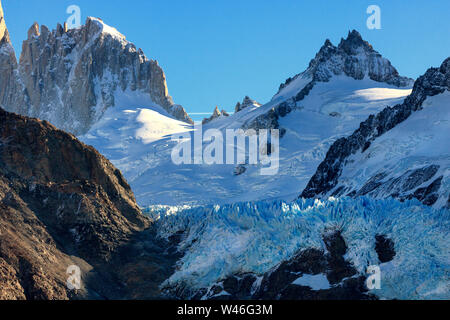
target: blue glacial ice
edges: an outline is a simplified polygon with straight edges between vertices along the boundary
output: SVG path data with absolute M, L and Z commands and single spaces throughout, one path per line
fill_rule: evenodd
M 348 247 L 346 258 L 353 263 L 360 273 L 364 275 L 368 265 L 379 265 L 381 269 L 381 289 L 372 292 L 381 298 L 392 299 L 450 299 L 450 242 L 448 236 L 450 229 L 450 211 L 445 209 L 437 210 L 423 205 L 415 200 L 400 202 L 394 199 L 378 200 L 362 197 L 357 199 L 345 198 L 331 198 L 327 201 L 304 199 L 289 203 L 281 201 L 267 201 L 243 203 L 221 206 L 191 207 L 176 207 L 158 206 L 147 208 L 147 213 L 157 220 L 158 235 L 162 238 L 166 238 L 180 231 L 185 232 L 178 249 L 185 254 L 179 261 L 177 271 L 162 285 L 173 286 L 180 282 L 187 283 L 194 288 L 207 287 L 230 274 L 242 272 L 250 272 L 261 274 L 268 271 L 300 250 L 310 248 L 327 250 L 321 236 L 329 229 L 340 229 Z M 383 234 L 394 241 L 396 254 L 392 261 L 380 265 L 375 248 L 375 238 L 376 234 Z

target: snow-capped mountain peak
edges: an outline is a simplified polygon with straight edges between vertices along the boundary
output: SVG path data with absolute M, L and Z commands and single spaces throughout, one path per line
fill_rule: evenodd
M 261 104 L 256 101 L 252 99 L 249 96 L 245 96 L 242 102 L 238 102 L 235 107 L 235 113 L 239 112 L 245 109 L 250 106 L 261 106 Z
M 202 124 L 206 124 L 217 119 L 221 117 L 229 117 L 229 114 L 224 110 L 220 111 L 218 106 L 216 106 L 211 116 L 208 118 L 203 119 Z
M 168 92 L 165 74 L 157 61 L 148 59 L 143 52 L 130 42 L 116 29 L 107 25 L 99 18 L 88 17 L 85 24 L 79 28 L 67 30 L 67 25 L 62 26 L 58 24 L 55 30 L 34 23 L 28 31 L 28 38 L 24 42 L 19 64 L 9 74 L 15 74 L 13 84 L 3 91 L 2 103 L 6 110 L 47 120 L 59 128 L 78 135 L 84 134 L 101 119 L 107 109 L 112 107 L 143 108 L 160 107 L 177 120 L 193 123 L 184 109 L 174 103 Z M 8 82 L 7 73 L 2 73 L 2 81 Z
M 366 78 L 379 82 L 383 82 L 400 88 L 412 86 L 414 80 L 409 78 L 400 76 L 398 72 L 387 59 L 382 57 L 368 42 L 363 39 L 359 32 L 354 30 L 348 33 L 347 39 L 342 39 L 340 43 L 337 47 L 333 45 L 329 39 L 327 39 L 314 58 L 310 62 L 307 70 L 289 79 L 281 85 L 278 93 L 274 96 L 273 101 L 292 97 L 296 101 L 302 100 L 309 92 L 316 82 L 327 82 L 334 76 L 344 75 L 359 80 Z

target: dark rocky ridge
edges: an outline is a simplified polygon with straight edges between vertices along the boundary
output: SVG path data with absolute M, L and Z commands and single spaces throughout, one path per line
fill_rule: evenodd
M 422 104 L 426 98 L 440 94 L 446 90 L 450 90 L 450 58 L 447 58 L 439 68 L 431 68 L 415 82 L 411 95 L 407 97 L 403 103 L 395 106 L 386 108 L 376 115 L 370 116 L 367 120 L 360 124 L 360 126 L 351 136 L 337 140 L 330 148 L 325 159 L 319 166 L 316 172 L 301 195 L 301 197 L 309 198 L 324 195 L 332 190 L 337 185 L 347 158 L 359 151 L 364 152 L 376 138 L 382 135 L 393 128 L 398 124 L 404 121 L 414 112 L 422 109 Z M 379 181 L 384 177 L 373 177 L 373 181 L 369 181 L 360 192 L 354 191 L 347 195 L 354 196 L 363 194 L 373 190 L 380 186 Z M 411 181 L 419 180 L 423 182 L 425 177 L 431 178 L 434 175 L 428 172 L 424 172 L 425 168 L 418 171 L 410 173 Z M 413 196 L 428 205 L 433 203 L 428 193 L 421 192 L 427 190 L 423 190 Z M 439 179 L 434 181 L 430 187 L 430 192 L 436 191 L 436 187 L 439 189 L 438 183 Z M 342 189 L 336 190 L 335 195 L 341 195 L 350 191 Z M 412 187 L 407 183 L 403 183 L 402 190 Z M 396 185 L 400 181 L 391 181 L 390 183 Z M 428 171 L 433 170 L 431 166 Z
M 150 221 L 142 215 L 131 190 L 120 172 L 105 158 L 94 149 L 81 143 L 73 136 L 57 129 L 47 122 L 12 114 L 0 109 L 0 299 L 66 299 L 74 294 L 67 291 L 65 282 L 67 278 L 66 270 L 69 265 L 78 265 L 86 273 L 94 267 L 102 266 L 114 258 L 116 251 L 127 243 L 133 235 L 145 229 L 150 225 Z M 78 297 L 90 295 L 90 288 L 84 288 Z M 103 287 L 109 286 L 103 282 Z

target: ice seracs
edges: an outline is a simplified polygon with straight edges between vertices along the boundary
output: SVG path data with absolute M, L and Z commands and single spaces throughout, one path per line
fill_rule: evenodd
M 381 289 L 364 292 L 382 299 L 446 299 L 450 297 L 448 270 L 450 261 L 447 238 L 450 211 L 434 209 L 423 205 L 415 199 L 402 202 L 394 199 L 376 200 L 366 197 L 321 200 L 303 199 L 289 203 L 281 201 L 269 201 L 234 204 L 230 205 L 171 209 L 167 216 L 161 207 L 149 208 L 148 214 L 159 217 L 157 224 L 159 237 L 166 239 L 175 235 L 180 239 L 178 249 L 182 257 L 177 263 L 178 269 L 163 285 L 168 292 L 184 297 L 202 292 L 207 298 L 224 290 L 235 297 L 241 294 L 250 298 L 276 298 L 296 299 L 316 297 L 320 299 L 322 290 L 329 290 L 328 295 L 323 292 L 322 299 L 334 295 L 336 299 L 349 298 L 361 292 L 351 290 L 352 286 L 365 287 L 367 266 L 376 265 L 381 268 Z M 393 254 L 383 254 L 392 245 L 394 249 Z M 296 291 L 295 286 L 311 288 Z M 240 279 L 245 279 L 246 283 L 241 285 Z M 213 286 L 222 283 L 221 289 Z

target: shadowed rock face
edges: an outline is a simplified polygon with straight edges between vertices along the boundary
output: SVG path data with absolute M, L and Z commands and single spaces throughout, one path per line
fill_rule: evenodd
M 57 129 L 47 122 L 12 114 L 0 109 L 0 299 L 65 299 L 71 296 L 66 290 L 66 268 L 71 265 L 77 265 L 87 272 L 94 266 L 103 264 L 110 260 L 116 250 L 125 244 L 133 234 L 146 228 L 150 223 L 141 213 L 135 201 L 133 193 L 119 171 L 105 158 L 94 149 L 81 143 L 73 136 Z
M 346 162 L 351 155 L 359 151 L 363 152 L 368 149 L 373 141 L 410 117 L 412 113 L 422 109 L 422 105 L 426 98 L 440 94 L 450 89 L 450 58 L 447 58 L 439 68 L 431 68 L 415 82 L 411 95 L 407 97 L 403 103 L 393 107 L 387 107 L 376 115 L 372 115 L 365 121 L 361 123 L 359 128 L 349 137 L 339 139 L 330 147 L 325 159 L 319 166 L 316 172 L 301 195 L 301 197 L 308 198 L 326 195 L 337 186 Z M 434 204 L 437 199 L 436 194 L 440 187 L 441 179 L 434 177 L 439 166 L 431 165 L 408 173 L 399 179 L 392 179 L 386 182 L 380 182 L 385 178 L 382 173 L 370 178 L 361 190 L 350 190 L 344 186 L 340 186 L 332 195 L 339 196 L 344 195 L 355 196 L 374 193 L 382 189 L 390 192 L 391 196 L 402 199 L 400 194 L 411 190 L 428 180 L 433 181 L 428 187 L 417 190 L 407 197 L 414 197 L 428 205 Z
M 23 43 L 19 64 L 17 64 L 12 47 L 8 41 L 7 31 L 2 17 L 1 30 L 6 29 L 3 42 L 8 42 L 3 48 L 0 56 L 2 69 L 8 68 L 0 76 L 0 102 L 6 110 L 29 116 L 47 120 L 59 128 L 77 135 L 85 134 L 102 116 L 107 109 L 121 103 L 136 105 L 158 104 L 174 117 L 182 121 L 193 123 L 181 105 L 175 105 L 168 93 L 165 75 L 157 61 L 147 59 L 142 50 L 138 49 L 116 30 L 104 24 L 100 19 L 88 18 L 85 25 L 77 29 L 68 30 L 59 25 L 51 32 L 46 26 L 32 25 L 28 32 L 28 38 Z M 126 93 L 126 101 L 118 101 L 124 92 Z

